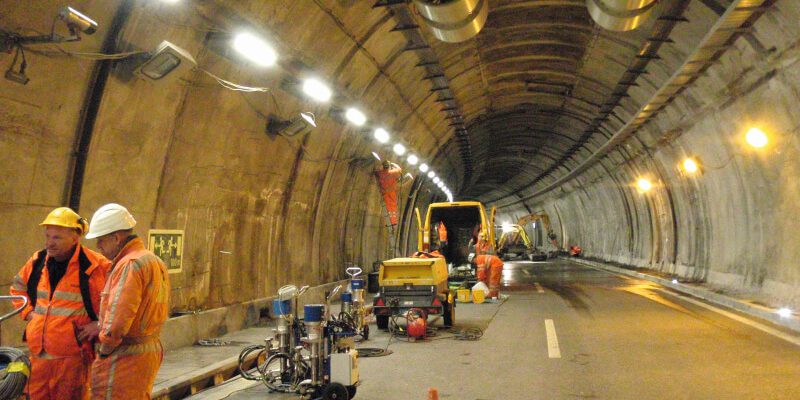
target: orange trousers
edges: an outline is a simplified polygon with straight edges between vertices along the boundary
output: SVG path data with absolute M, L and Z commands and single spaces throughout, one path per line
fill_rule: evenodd
M 134 400 L 149 399 L 157 373 L 163 359 L 163 350 L 159 341 L 155 341 L 147 343 L 132 345 L 123 345 L 119 347 L 109 356 L 105 358 L 97 358 L 92 366 L 91 377 L 91 399 L 95 400 L 104 399 Z
M 488 268 L 479 264 L 477 267 L 476 276 L 478 280 L 486 284 L 490 291 L 488 297 L 497 297 L 499 294 L 499 288 L 502 275 L 503 264 L 498 264 L 492 265 Z
M 31 400 L 81 400 L 88 399 L 89 392 L 88 388 L 89 368 L 90 364 L 84 361 L 81 356 L 50 359 L 31 356 L 31 373 L 27 389 Z

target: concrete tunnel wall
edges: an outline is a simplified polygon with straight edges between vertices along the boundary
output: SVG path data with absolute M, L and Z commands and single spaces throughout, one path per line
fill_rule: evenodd
M 545 210 L 554 220 L 554 229 L 567 244 L 580 244 L 586 256 L 627 265 L 651 269 L 689 281 L 702 282 L 718 290 L 751 297 L 754 301 L 776 306 L 800 307 L 800 248 L 797 244 L 800 165 L 798 135 L 800 128 L 800 51 L 800 26 L 800 1 L 777 1 L 752 28 L 752 38 L 743 37 L 638 134 L 587 173 L 542 198 L 504 210 L 500 217 L 510 220 L 532 211 Z M 661 68 L 654 69 L 648 77 L 652 84 L 633 90 L 620 119 L 627 121 L 679 65 L 691 49 L 684 40 L 676 39 L 675 52 L 662 52 Z M 752 127 L 759 127 L 768 134 L 770 142 L 765 149 L 753 149 L 745 143 L 745 133 Z M 694 177 L 680 171 L 679 164 L 690 155 L 701 162 L 701 174 Z M 648 193 L 640 193 L 634 184 L 639 177 L 648 177 L 656 186 Z M 699 19 L 698 15 L 688 15 L 690 21 Z
M 103 203 L 117 202 L 127 206 L 138 220 L 137 233 L 145 237 L 149 229 L 185 229 L 183 272 L 171 275 L 171 310 L 210 309 L 274 295 L 280 286 L 288 283 L 317 285 L 345 278 L 345 263 L 367 266 L 386 256 L 388 237 L 379 191 L 371 171 L 377 165 L 370 152 L 390 153 L 375 145 L 370 135 L 332 118 L 328 106 L 320 106 L 282 88 L 283 79 L 298 75 L 292 68 L 302 64 L 334 84 L 341 97 L 334 102 L 363 104 L 369 115 L 430 159 L 433 168 L 450 168 L 447 154 L 433 159 L 441 143 L 433 133 L 437 121 L 424 121 L 417 112 L 427 93 L 404 93 L 400 68 L 417 62 L 413 57 L 394 63 L 394 72 L 380 69 L 393 48 L 404 45 L 400 38 L 385 35 L 393 25 L 376 12 L 369 15 L 383 39 L 358 43 L 353 36 L 364 37 L 365 33 L 348 30 L 371 9 L 367 4 L 354 5 L 333 16 L 320 8 L 311 16 L 294 1 L 264 3 L 255 12 L 242 3 L 225 8 L 212 2 L 197 3 L 197 8 L 169 6 L 156 1 L 72 1 L 71 5 L 101 23 L 97 34 L 59 46 L 69 52 L 99 53 L 115 12 L 129 5 L 131 13 L 122 20 L 117 52 L 150 51 L 165 38 L 191 52 L 201 67 L 229 80 L 253 86 L 269 87 L 273 94 L 236 92 L 224 89 L 199 70 L 169 84 L 153 84 L 132 76 L 135 59 L 113 63 L 94 124 L 83 185 L 71 187 L 81 113 L 92 84 L 96 61 L 60 54 L 53 45 L 41 45 L 27 54 L 29 83 L 25 87 L 0 78 L 0 167 L 4 177 L 0 183 L 0 214 L 5 221 L 0 248 L 4 255 L 2 291 L 7 292 L 12 279 L 28 257 L 43 246 L 42 229 L 37 225 L 52 208 L 68 204 L 70 192 L 80 190 L 79 213 L 88 218 Z M 265 27 L 282 60 L 279 68 L 259 69 L 213 47 L 215 29 L 227 30 L 245 26 Z M 6 2 L 0 15 L 0 26 L 23 33 L 47 32 L 61 1 Z M 318 127 L 307 135 L 290 139 L 265 134 L 266 116 L 290 118 L 302 110 L 316 113 Z M 3 325 L 3 344 L 18 344 L 22 324 L 15 319 Z M 403 183 L 398 197 L 403 208 L 415 184 Z M 222 16 L 229 26 L 208 27 L 206 15 Z M 416 200 L 432 196 L 428 189 L 412 193 Z M 13 55 L 0 54 L 2 65 L 10 63 Z

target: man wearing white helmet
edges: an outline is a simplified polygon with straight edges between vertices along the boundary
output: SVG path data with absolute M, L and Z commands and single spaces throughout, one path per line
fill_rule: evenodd
M 97 238 L 97 246 L 106 257 L 112 260 L 112 269 L 106 285 L 100 307 L 99 321 L 100 327 L 98 356 L 92 367 L 91 394 L 93 399 L 136 399 L 149 398 L 155 378 L 163 357 L 163 350 L 159 337 L 162 325 L 168 316 L 168 301 L 170 290 L 166 265 L 155 254 L 147 250 L 142 240 L 132 232 L 136 222 L 126 208 L 118 204 L 111 203 L 98 208 L 90 223 L 87 239 Z

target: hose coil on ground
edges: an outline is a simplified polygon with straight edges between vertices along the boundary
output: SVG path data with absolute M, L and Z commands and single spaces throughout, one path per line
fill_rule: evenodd
M 30 359 L 20 350 L 15 348 L 5 347 L 0 347 L 0 364 L 5 365 L 2 376 L 0 379 L 0 400 L 7 400 L 16 399 L 22 396 L 25 387 L 30 373 Z

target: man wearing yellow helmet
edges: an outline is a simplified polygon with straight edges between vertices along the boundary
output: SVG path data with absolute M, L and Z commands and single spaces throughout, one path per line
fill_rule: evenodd
M 80 238 L 88 229 L 88 222 L 68 207 L 60 207 L 52 211 L 40 225 L 45 226 L 45 248 L 32 256 L 14 279 L 10 290 L 11 294 L 24 296 L 29 299 L 29 304 L 20 314 L 27 323 L 25 336 L 31 355 L 31 374 L 28 385 L 28 391 L 31 399 L 88 399 L 88 378 L 93 355 L 91 342 L 96 338 L 99 331 L 96 314 L 99 308 L 101 291 L 105 284 L 110 267 L 110 261 L 101 255 L 81 245 Z M 14 307 L 22 306 L 23 301 L 17 300 Z

